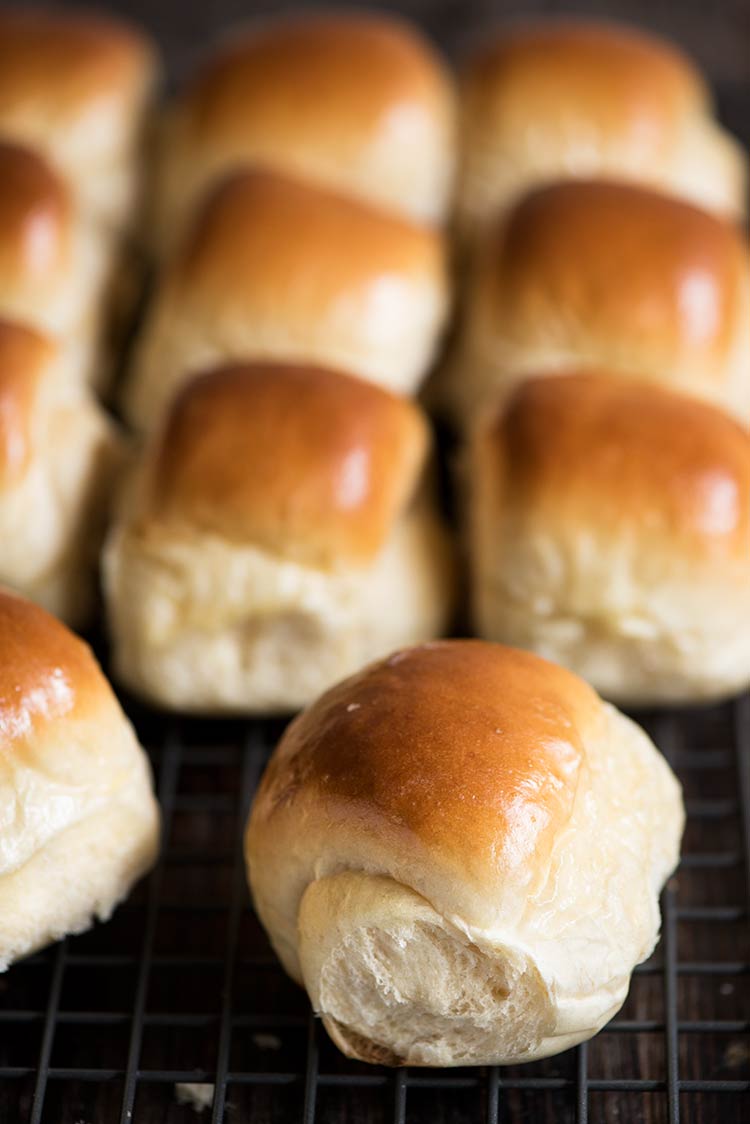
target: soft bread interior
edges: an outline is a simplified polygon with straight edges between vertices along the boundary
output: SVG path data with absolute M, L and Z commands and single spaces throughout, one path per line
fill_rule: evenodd
M 421 1065 L 478 1064 L 479 1059 L 503 1061 L 538 1055 L 540 1044 L 554 1032 L 555 1015 L 548 991 L 532 959 L 518 946 L 495 944 L 491 951 L 482 949 L 431 907 L 420 895 L 390 878 L 347 871 L 312 883 L 303 896 L 299 916 L 299 952 L 304 980 L 316 1011 L 322 1015 L 330 1036 L 346 1054 L 374 1063 Z

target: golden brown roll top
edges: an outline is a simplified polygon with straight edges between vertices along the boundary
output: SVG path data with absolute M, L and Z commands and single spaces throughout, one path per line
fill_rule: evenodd
M 4 7 L 0 16 L 0 57 L 2 61 L 2 111 L 9 115 L 24 109 L 31 122 L 35 106 L 38 114 L 55 112 L 58 121 L 72 119 L 83 125 L 82 118 L 101 103 L 108 109 L 107 120 L 118 109 L 122 111 L 132 93 L 143 81 L 145 63 L 153 62 L 150 46 L 141 33 L 131 26 L 104 15 L 25 5 Z
M 132 203 L 135 150 L 146 102 L 154 83 L 156 65 L 153 47 L 140 32 L 109 17 L 88 13 L 19 6 L 0 10 L 0 133 L 41 151 L 64 177 L 86 209 L 109 224 L 118 225 L 124 220 Z
M 177 396 L 159 440 L 150 477 L 144 517 L 161 525 L 216 533 L 231 542 L 251 542 L 280 555 L 325 568 L 367 563 L 378 553 L 393 524 L 413 497 L 427 451 L 428 431 L 424 417 L 414 404 L 355 378 L 321 369 L 284 365 L 258 364 L 224 368 L 193 380 Z
M 718 698 L 750 682 L 750 433 L 726 414 L 695 399 L 606 371 L 531 378 L 515 388 L 495 417 L 488 417 L 474 434 L 471 468 L 471 548 L 475 621 L 482 636 L 530 648 L 575 670 L 608 696 L 634 704 Z
M 564 315 L 583 328 L 587 322 L 593 335 L 622 337 L 628 331 L 638 342 L 644 338 L 670 357 L 679 349 L 696 352 L 702 361 L 725 360 L 735 335 L 748 271 L 748 249 L 736 228 L 690 205 L 641 188 L 600 182 L 555 185 L 531 194 L 519 204 L 506 224 L 499 227 L 487 255 L 485 268 L 499 312 L 510 329 L 517 324 L 518 335 L 527 338 L 536 313 L 548 314 L 557 302 L 564 306 Z
M 506 209 L 531 187 L 559 178 L 594 176 L 638 181 L 693 200 L 725 214 L 743 215 L 746 209 L 747 160 L 739 145 L 714 120 L 709 90 L 693 63 L 672 45 L 642 31 L 604 22 L 572 20 L 551 20 L 510 26 L 482 45 L 468 61 L 462 79 L 463 175 L 459 195 L 459 212 L 467 233 Z
M 644 733 L 600 699 L 582 680 L 530 654 L 474 641 L 444 641 L 398 652 L 332 688 L 288 726 L 258 789 L 246 833 L 246 856 L 255 907 L 288 973 L 304 984 L 335 1043 L 347 1054 L 369 1062 L 426 1065 L 504 1064 L 544 1057 L 591 1036 L 623 1002 L 633 965 L 649 954 L 658 932 L 657 892 L 676 861 L 683 818 L 678 785 Z
M 33 764 L 33 746 L 36 739 L 45 735 L 60 722 L 94 718 L 102 711 L 115 711 L 119 709 L 111 689 L 88 646 L 42 608 L 0 587 L 0 631 L 2 658 L 0 665 L 0 728 L 5 758 L 9 750 L 11 769 L 27 756 L 28 763 Z
M 43 609 L 0 588 L 0 799 L 5 810 L 0 865 L 0 969 L 57 938 L 88 928 L 94 916 L 104 920 L 154 860 L 158 843 L 159 810 L 153 795 L 147 759 L 88 646 Z
M 641 549 L 668 550 L 683 560 L 691 554 L 727 568 L 750 584 L 750 437 L 732 418 L 693 399 L 605 372 L 590 372 L 530 380 L 515 389 L 506 406 L 483 433 L 487 479 L 494 482 L 497 509 L 513 507 L 525 521 L 565 528 L 573 534 L 582 527 L 602 538 L 623 533 L 626 527 L 644 538 Z
M 465 415 L 474 413 L 488 399 L 530 370 L 536 373 L 584 364 L 603 365 L 673 385 L 723 405 L 746 420 L 750 415 L 750 260 L 743 235 L 737 228 L 688 204 L 638 187 L 594 181 L 556 184 L 531 193 L 496 228 L 479 254 L 459 345 L 451 390 Z
M 417 31 L 394 17 L 343 12 L 299 15 L 266 20 L 238 35 L 209 59 L 168 112 L 163 131 L 157 189 L 155 236 L 161 246 L 171 241 L 208 187 L 227 172 L 242 165 L 260 162 L 371 201 L 416 220 L 442 221 L 450 200 L 455 152 L 454 92 L 448 72 L 430 45 Z
M 130 421 L 141 429 L 152 425 L 180 382 L 189 374 L 221 361 L 263 358 L 307 362 L 345 370 L 398 390 L 412 391 L 427 372 L 448 309 L 444 243 L 438 234 L 337 194 L 270 172 L 257 170 L 231 176 L 209 198 L 177 254 L 164 271 L 142 334 L 125 400 Z
M 235 300 L 241 309 L 245 300 L 281 297 L 283 284 L 293 285 L 289 294 L 290 312 L 297 312 L 304 293 L 309 315 L 326 311 L 329 302 L 342 290 L 370 296 L 369 287 L 381 284 L 386 287 L 391 276 L 415 283 L 433 280 L 441 267 L 442 243 L 439 237 L 419 226 L 406 222 L 342 196 L 263 169 L 234 175 L 221 186 L 211 198 L 175 258 L 180 285 L 188 290 L 198 282 L 208 298 L 228 298 L 236 292 Z M 369 311 L 356 305 L 353 312 Z
M 422 859 L 442 869 L 443 885 L 415 880 L 414 888 L 477 924 L 499 919 L 507 893 L 538 888 L 537 876 L 548 862 L 555 837 L 569 821 L 589 737 L 596 736 L 602 720 L 600 700 L 581 679 L 530 654 L 475 641 L 438 641 L 390 656 L 330 690 L 291 725 L 271 761 L 257 793 L 247 845 L 259 851 L 271 867 L 249 866 L 254 885 L 269 889 L 286 861 L 286 832 L 293 822 L 327 823 L 333 851 L 340 831 L 349 834 L 354 816 L 361 826 L 363 847 L 377 839 L 379 853 L 390 848 L 418 870 Z M 322 838 L 315 831 L 309 840 L 311 863 Z M 266 851 L 275 837 L 279 857 L 273 861 Z
M 103 554 L 104 586 L 117 674 L 134 690 L 168 708 L 211 714 L 293 713 L 339 679 L 398 646 L 433 638 L 446 629 L 454 603 L 453 545 L 434 504 L 424 469 L 430 439 L 425 417 L 417 404 L 353 376 L 307 364 L 258 361 L 216 368 L 187 382 L 176 396 L 134 474 Z

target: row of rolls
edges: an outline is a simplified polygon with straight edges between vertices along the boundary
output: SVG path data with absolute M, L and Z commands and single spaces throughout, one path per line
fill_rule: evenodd
M 132 455 L 125 432 L 99 401 L 111 389 L 143 276 L 142 202 L 144 191 L 144 147 L 158 74 L 156 50 L 142 32 L 95 14 L 20 6 L 0 10 L 0 583 L 0 892 L 0 971 L 55 940 L 87 929 L 94 919 L 106 920 L 158 857 L 161 821 L 148 759 L 89 646 L 67 627 L 88 628 L 96 614 L 98 558 L 121 479 Z
M 144 755 L 88 648 L 43 609 L 80 628 L 92 619 L 100 564 L 113 670 L 120 683 L 159 707 L 211 715 L 301 714 L 287 730 L 261 783 L 247 830 L 247 860 L 256 909 L 286 970 L 303 985 L 342 1050 L 367 1061 L 434 1065 L 525 1061 L 559 1051 L 595 1033 L 623 1002 L 633 966 L 650 953 L 659 931 L 658 892 L 677 861 L 683 816 L 679 784 L 647 736 L 607 701 L 641 705 L 719 699 L 750 685 L 750 261 L 745 230 L 746 154 L 718 122 L 704 78 L 678 50 L 642 32 L 596 22 L 543 22 L 497 30 L 469 55 L 457 78 L 418 31 L 392 16 L 344 13 L 273 18 L 230 36 L 163 108 L 154 109 L 157 55 L 143 35 L 105 19 L 19 10 L 0 14 L 0 580 L 37 603 L 0 593 L 0 707 L 3 733 L 15 752 L 0 756 L 0 783 L 15 796 L 0 835 L 0 967 L 110 911 L 155 857 L 159 822 Z M 455 521 L 444 513 L 430 414 L 446 425 Z M 133 340 L 126 335 L 146 273 L 151 277 Z M 440 641 L 467 621 L 482 640 Z M 115 403 L 126 424 L 114 423 L 96 395 Z
M 454 617 L 455 565 L 429 489 L 430 434 L 416 395 L 459 433 L 457 504 L 466 551 L 473 627 L 483 636 L 532 648 L 581 672 L 614 699 L 636 703 L 719 697 L 750 683 L 750 647 L 740 626 L 750 610 L 749 473 L 745 425 L 750 419 L 750 267 L 743 227 L 745 155 L 714 119 L 704 80 L 678 51 L 639 32 L 597 24 L 541 24 L 500 33 L 467 59 L 458 87 L 431 46 L 395 19 L 363 15 L 278 18 L 233 36 L 153 120 L 156 54 L 140 34 L 107 21 L 11 12 L 0 21 L 0 287 L 3 460 L 1 578 L 79 627 L 90 618 L 103 525 L 115 513 L 103 570 L 116 669 L 128 685 L 164 706 L 220 712 L 289 712 L 368 659 L 400 644 L 442 635 Z M 93 399 L 92 387 L 106 392 L 144 259 L 155 263 L 151 288 L 116 400 L 139 439 L 130 446 Z

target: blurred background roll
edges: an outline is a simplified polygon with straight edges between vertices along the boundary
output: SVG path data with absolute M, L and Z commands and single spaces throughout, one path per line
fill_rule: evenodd
M 469 480 L 473 604 L 475 625 L 482 636 L 533 650 L 578 672 L 607 697 L 632 705 L 718 699 L 746 689 L 750 681 L 750 433 L 727 415 L 704 403 L 659 387 L 605 372 L 535 378 L 520 384 L 493 416 L 488 416 L 474 435 Z
M 30 324 L 56 336 L 69 361 L 65 370 L 72 383 L 91 383 L 101 388 L 111 371 L 107 343 L 108 315 L 114 311 L 115 265 L 111 244 L 102 237 L 101 230 L 83 215 L 66 183 L 37 151 L 0 141 L 0 315 Z
M 456 155 L 455 100 L 452 76 L 432 44 L 413 26 L 392 15 L 340 10 L 336 13 L 315 12 L 267 18 L 229 35 L 206 59 L 164 112 L 159 132 L 153 204 L 153 240 L 159 249 L 170 246 L 209 188 L 230 171 L 258 163 L 365 200 L 413 220 L 440 224 L 447 219 L 451 203 Z
M 82 211 L 98 224 L 103 236 L 119 233 L 133 224 L 143 177 L 142 148 L 145 115 L 157 78 L 156 52 L 144 32 L 103 12 L 40 8 L 20 4 L 0 10 L 0 135 L 38 150 L 64 178 Z
M 126 417 L 138 429 L 151 428 L 183 379 L 205 367 L 228 360 L 265 359 L 307 362 L 342 369 L 404 394 L 415 392 L 434 359 L 449 310 L 446 252 L 441 234 L 358 201 L 272 172 L 257 170 L 232 175 L 209 196 L 179 247 L 162 270 L 138 340 L 124 398 Z
M 638 182 L 695 202 L 723 215 L 738 218 L 747 212 L 747 156 L 735 140 L 717 123 L 711 93 L 697 66 L 673 44 L 634 27 L 595 21 L 541 18 L 488 32 L 464 64 L 461 81 L 462 170 L 458 197 L 458 222 L 464 238 L 478 238 L 487 222 L 517 203 L 527 191 L 557 179 L 596 178 Z
M 463 313 L 452 351 L 434 386 L 448 416 L 460 427 L 469 425 L 490 404 L 530 373 L 555 372 L 571 366 L 604 367 L 674 387 L 720 405 L 747 423 L 750 418 L 750 261 L 745 234 L 739 228 L 692 205 L 637 186 L 596 181 L 557 183 L 531 192 L 494 226 L 479 250 L 464 296 Z
M 0 582 L 19 590 L 77 628 L 89 624 L 96 597 L 98 564 L 108 510 L 124 455 L 123 442 L 113 422 L 83 388 L 67 386 L 59 371 L 66 368 L 56 341 L 21 325 L 0 320 Z

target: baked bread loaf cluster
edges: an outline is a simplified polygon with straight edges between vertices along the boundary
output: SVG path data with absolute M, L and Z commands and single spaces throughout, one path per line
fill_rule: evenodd
M 310 366 L 255 363 L 218 369 L 190 381 L 177 396 L 164 425 L 145 450 L 105 551 L 104 574 L 117 673 L 133 689 L 164 706 L 206 713 L 286 713 L 308 703 L 339 678 L 397 646 L 439 635 L 450 621 L 453 575 L 449 540 L 423 478 L 429 442 L 427 422 L 416 404 L 351 376 Z
M 132 226 L 142 183 L 141 145 L 146 112 L 154 89 L 157 73 L 156 53 L 146 36 L 134 28 L 103 14 L 19 5 L 0 11 L 0 135 L 38 152 L 63 179 L 83 213 L 111 234 Z
M 154 72 L 154 53 L 140 34 L 103 18 L 21 7 L 0 11 L 0 584 L 0 970 L 58 938 L 87 929 L 95 918 L 105 920 L 155 860 L 160 820 L 147 759 L 89 648 L 46 610 L 79 627 L 89 622 L 94 604 L 101 546 L 115 478 L 124 456 L 123 440 L 90 389 L 104 381 L 110 324 L 115 308 L 124 239 L 136 221 L 136 196 L 142 172 L 138 149 L 144 111 Z M 38 604 L 5 589 L 8 584 Z
M 81 932 L 96 918 L 105 919 L 154 861 L 158 842 L 159 812 L 152 791 L 147 759 L 89 648 L 40 607 L 0 589 L 0 806 L 4 809 L 0 848 L 0 972 L 18 959 L 67 934 Z
M 677 861 L 683 818 L 679 787 L 666 763 L 642 730 L 572 674 L 528 653 L 476 641 L 449 641 L 401 651 L 333 688 L 294 721 L 278 745 L 258 790 L 246 833 L 246 854 L 255 907 L 287 972 L 306 988 L 332 1039 L 346 1054 L 370 1062 L 417 1065 L 462 1065 L 512 1063 L 542 1058 L 590 1037 L 622 1006 L 633 967 L 652 950 L 659 930 L 658 892 Z
M 391 16 L 344 13 L 267 19 L 238 34 L 217 50 L 166 110 L 158 134 L 153 214 L 158 271 L 122 397 L 125 416 L 146 441 L 105 557 L 105 587 L 117 672 L 137 692 L 166 706 L 210 713 L 288 712 L 308 703 L 332 683 L 395 646 L 440 636 L 449 623 L 454 598 L 452 551 L 424 476 L 429 440 L 426 418 L 407 398 L 416 394 L 435 361 L 450 311 L 449 263 L 444 232 L 456 169 L 455 96 L 448 70 L 419 33 Z
M 433 399 L 460 432 L 465 446 L 460 495 L 468 540 L 473 625 L 484 638 L 530 648 L 577 671 L 609 698 L 634 705 L 719 699 L 750 685 L 750 647 L 745 641 L 750 573 L 750 314 L 750 261 L 746 233 L 737 223 L 744 205 L 746 155 L 713 121 L 705 85 L 689 63 L 668 45 L 611 25 L 542 21 L 490 39 L 466 66 L 462 90 L 464 162 L 458 204 L 460 225 L 482 235 L 465 258 L 466 287 L 450 352 L 432 387 Z
M 436 52 L 418 32 L 394 16 L 346 12 L 269 18 L 237 33 L 213 54 L 165 111 L 158 134 L 151 238 L 162 264 L 124 395 L 124 410 L 133 427 L 146 430 L 163 414 L 179 384 L 212 364 L 265 360 L 305 363 L 336 369 L 406 394 L 415 394 L 434 361 L 449 312 L 447 253 L 442 230 L 451 205 L 456 161 L 456 100 L 452 79 Z
M 274 947 L 344 1052 L 363 1061 L 421 1065 L 499 1064 L 538 1059 L 591 1037 L 622 1005 L 634 966 L 650 954 L 659 931 L 658 894 L 677 862 L 684 815 L 678 782 L 646 734 L 608 702 L 662 704 L 721 698 L 750 683 L 750 258 L 738 223 L 745 209 L 745 155 L 717 122 L 704 79 L 676 49 L 642 33 L 595 22 L 541 22 L 489 36 L 463 67 L 457 93 L 447 67 L 420 34 L 390 15 L 335 13 L 267 18 L 220 45 L 164 109 L 155 132 L 152 198 L 141 208 L 143 130 L 156 74 L 155 52 L 141 34 L 107 19 L 20 9 L 0 14 L 0 578 L 71 622 L 85 620 L 122 441 L 96 402 L 126 239 L 151 247 L 156 272 L 121 399 L 139 443 L 107 537 L 101 566 L 114 670 L 122 683 L 156 706 L 206 715 L 300 714 L 283 735 L 256 796 L 245 839 L 251 894 Z M 154 858 L 158 819 L 144 756 L 88 649 L 36 605 L 0 591 L 0 803 L 14 809 L 0 833 L 0 967 L 111 910 Z M 453 279 L 465 282 L 449 354 L 433 386 L 462 443 L 458 513 L 465 532 L 471 621 L 483 640 L 439 641 L 451 624 L 457 583 L 453 545 L 435 498 L 429 420 L 415 400 L 436 364 L 449 326 Z
M 587 1039 L 621 1006 L 633 967 L 650 953 L 659 930 L 658 893 L 678 859 L 683 813 L 678 783 L 644 733 L 594 692 L 634 705 L 719 699 L 750 684 L 750 280 L 746 238 L 735 223 L 745 208 L 745 156 L 716 121 L 704 80 L 678 52 L 650 37 L 609 25 L 541 22 L 487 40 L 462 73 L 457 230 L 466 288 L 451 353 L 435 386 L 464 444 L 458 503 L 467 535 L 473 623 L 486 640 L 514 643 L 436 642 L 398 652 L 334 687 L 295 719 L 273 755 L 252 809 L 245 842 L 249 881 L 259 916 L 287 972 L 306 987 L 333 1040 L 351 1057 L 389 1064 L 454 1065 L 528 1062 Z
M 139 147 L 146 104 L 155 76 L 155 54 L 142 34 L 107 18 L 20 7 L 0 11 L 0 527 L 0 580 L 29 595 L 74 625 L 85 624 L 93 605 L 104 518 L 122 452 L 122 440 L 87 388 L 104 385 L 111 368 L 110 333 L 121 292 L 123 239 L 136 221 L 136 199 L 142 175 Z

